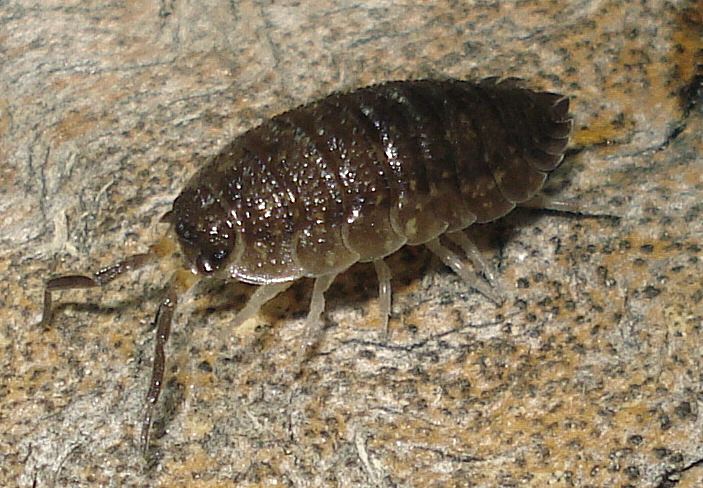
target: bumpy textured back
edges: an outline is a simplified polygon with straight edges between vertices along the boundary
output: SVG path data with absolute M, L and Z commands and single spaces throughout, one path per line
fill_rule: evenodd
M 187 258 L 203 273 L 223 269 L 240 281 L 263 284 L 337 272 L 358 261 L 371 261 L 389 254 L 405 244 L 418 245 L 447 232 L 501 217 L 541 189 L 548 173 L 561 163 L 571 127 L 566 96 L 524 89 L 517 80 L 475 82 L 440 80 L 400 81 L 371 86 L 348 93 L 339 93 L 282 114 L 236 138 L 192 178 L 174 204 L 171 218 Z

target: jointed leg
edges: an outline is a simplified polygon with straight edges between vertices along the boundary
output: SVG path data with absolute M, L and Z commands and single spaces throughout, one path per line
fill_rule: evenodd
M 308 326 L 316 324 L 321 320 L 321 316 L 324 311 L 325 303 L 324 294 L 329 288 L 338 274 L 329 274 L 320 276 L 315 279 L 309 310 L 306 322 Z
M 462 248 L 466 255 L 476 268 L 483 274 L 494 289 L 497 295 L 504 296 L 504 292 L 499 282 L 493 269 L 488 262 L 486 262 L 478 248 L 463 231 L 459 231 L 446 234 L 449 239 Z
M 588 216 L 599 217 L 605 217 L 618 218 L 621 216 L 613 209 L 605 206 L 597 205 L 583 205 L 573 201 L 555 199 L 555 198 L 539 193 L 531 199 L 521 203 L 517 206 L 527 208 L 542 209 Z
M 457 255 L 447 248 L 441 245 L 438 238 L 430 241 L 425 244 L 432 252 L 438 256 L 443 263 L 449 267 L 456 273 L 471 287 L 475 289 L 488 298 L 498 304 L 502 304 L 502 299 L 487 284 L 482 281 L 470 270 L 466 267 L 466 263 L 460 259 Z
M 305 325 L 305 329 L 302 347 L 303 358 L 307 355 L 307 351 L 314 345 L 318 338 L 322 324 L 321 316 L 324 311 L 325 305 L 324 293 L 328 290 L 337 275 L 336 273 L 318 276 L 315 280 L 311 299 L 310 306 Z
M 276 283 L 259 286 L 244 307 L 237 314 L 234 319 L 233 327 L 237 327 L 244 323 L 246 320 L 256 315 L 264 304 L 272 299 L 280 293 L 284 291 L 291 286 L 293 282 L 284 282 L 282 283 Z
M 388 329 L 389 317 L 391 313 L 391 284 L 390 284 L 392 276 L 389 268 L 382 258 L 373 262 L 377 275 L 379 283 L 379 314 L 381 318 L 384 334 L 388 337 Z

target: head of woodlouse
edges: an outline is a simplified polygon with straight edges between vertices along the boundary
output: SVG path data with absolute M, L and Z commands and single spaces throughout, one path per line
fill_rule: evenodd
M 232 252 L 235 242 L 235 237 L 232 223 L 220 200 L 208 187 L 201 186 L 193 188 L 186 188 L 177 198 L 174 202 L 172 211 L 169 215 L 169 220 L 173 225 L 180 245 L 187 261 L 194 272 L 210 274 L 216 271 L 225 263 Z

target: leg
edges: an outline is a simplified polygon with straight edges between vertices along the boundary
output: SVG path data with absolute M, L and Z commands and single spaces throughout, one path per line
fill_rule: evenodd
M 310 353 L 318 341 L 321 335 L 323 322 L 321 316 L 324 310 L 325 304 L 324 294 L 329 288 L 336 277 L 337 273 L 318 276 L 315 280 L 309 310 L 305 324 L 298 358 L 296 359 L 297 369 L 295 376 L 298 377 L 303 374 L 303 365 L 308 359 Z
M 164 348 L 169 338 L 173 315 L 178 301 L 178 297 L 187 291 L 194 284 L 196 277 L 186 270 L 181 270 L 174 273 L 170 281 L 168 290 L 158 309 L 156 317 L 156 334 L 152 373 L 150 381 L 150 387 L 147 394 L 140 439 L 142 451 L 146 452 L 149 446 L 149 439 L 154 409 L 160 394 L 163 382 L 165 367 L 165 353 Z
M 325 303 L 324 294 L 329 288 L 338 274 L 329 274 L 327 275 L 323 275 L 316 278 L 314 284 L 313 293 L 311 299 L 309 311 L 306 322 L 309 325 L 315 324 L 321 320 L 321 316 L 324 311 Z
M 114 264 L 100 269 L 93 273 L 92 277 L 84 275 L 64 275 L 48 280 L 45 286 L 44 296 L 43 313 L 40 324 L 44 326 L 48 326 L 52 317 L 52 292 L 57 290 L 80 289 L 90 288 L 100 286 L 110 282 L 124 273 L 142 267 L 150 262 L 157 257 L 154 253 L 146 253 L 130 256 Z
M 391 285 L 390 283 L 392 276 L 389 268 L 382 258 L 373 262 L 377 275 L 379 283 L 379 313 L 382 323 L 385 336 L 388 337 L 388 329 L 389 317 L 391 313 Z
M 244 323 L 248 319 L 256 315 L 262 306 L 280 293 L 284 291 L 291 286 L 293 282 L 284 282 L 259 286 L 246 304 L 238 313 L 234 319 L 233 327 L 237 327 Z
M 473 264 L 486 278 L 499 296 L 504 296 L 504 292 L 500 284 L 492 267 L 485 260 L 477 247 L 468 237 L 463 231 L 457 231 L 459 232 L 446 233 L 447 237 L 463 249 L 467 257 Z
M 530 199 L 517 205 L 525 208 L 544 209 L 567 213 L 578 214 L 586 216 L 601 217 L 618 218 L 622 217 L 614 209 L 603 206 L 595 205 L 591 205 L 585 206 L 573 201 L 556 199 L 541 193 L 539 193 Z
M 309 310 L 306 321 L 305 328 L 306 330 L 303 345 L 304 353 L 316 342 L 319 329 L 322 324 L 321 316 L 324 311 L 325 303 L 324 294 L 329 288 L 338 274 L 331 274 L 318 276 L 315 280 Z
M 440 244 L 438 237 L 433 240 L 425 244 L 432 252 L 438 256 L 443 263 L 449 267 L 456 273 L 471 287 L 478 291 L 498 305 L 502 304 L 502 299 L 496 294 L 491 289 L 488 285 L 483 282 L 474 274 L 466 268 L 466 264 L 450 250 Z

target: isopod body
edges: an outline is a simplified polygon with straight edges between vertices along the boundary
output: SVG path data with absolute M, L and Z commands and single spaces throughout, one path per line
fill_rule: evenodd
M 193 176 L 174 204 L 168 220 L 173 223 L 183 251 L 196 272 L 208 274 L 224 269 L 230 277 L 257 285 L 291 281 L 304 276 L 314 277 L 342 271 L 357 261 L 376 261 L 405 245 L 425 244 L 448 232 L 456 232 L 476 222 L 487 222 L 505 215 L 519 203 L 529 200 L 541 189 L 547 174 L 560 163 L 571 127 L 568 111 L 568 98 L 550 93 L 536 93 L 511 82 L 420 81 L 389 82 L 330 97 L 286 112 L 239 136 Z
M 142 432 L 142 446 L 147 447 L 153 407 L 159 396 L 164 370 L 164 349 L 178 297 L 201 276 L 223 276 L 260 286 L 234 320 L 238 324 L 255 314 L 262 305 L 302 277 L 315 278 L 307 325 L 312 331 L 324 309 L 324 293 L 338 274 L 357 262 L 373 262 L 379 278 L 380 311 L 385 324 L 390 313 L 390 271 L 382 259 L 404 245 L 425 245 L 475 289 L 497 302 L 501 296 L 466 268 L 465 261 L 439 241 L 445 236 L 459 246 L 491 283 L 493 274 L 462 230 L 475 223 L 499 219 L 518 205 L 533 205 L 549 173 L 561 163 L 572 127 L 567 96 L 530 90 L 515 79 L 488 79 L 478 82 L 451 80 L 420 80 L 389 82 L 331 96 L 283 113 L 240 135 L 195 173 L 162 220 L 170 224 L 168 234 L 146 253 L 132 256 L 89 275 L 66 275 L 48 280 L 45 293 L 43 323 L 50 322 L 52 290 L 101 286 L 127 271 L 167 255 L 182 255 L 185 266 L 174 273 L 158 312 L 154 364 Z

